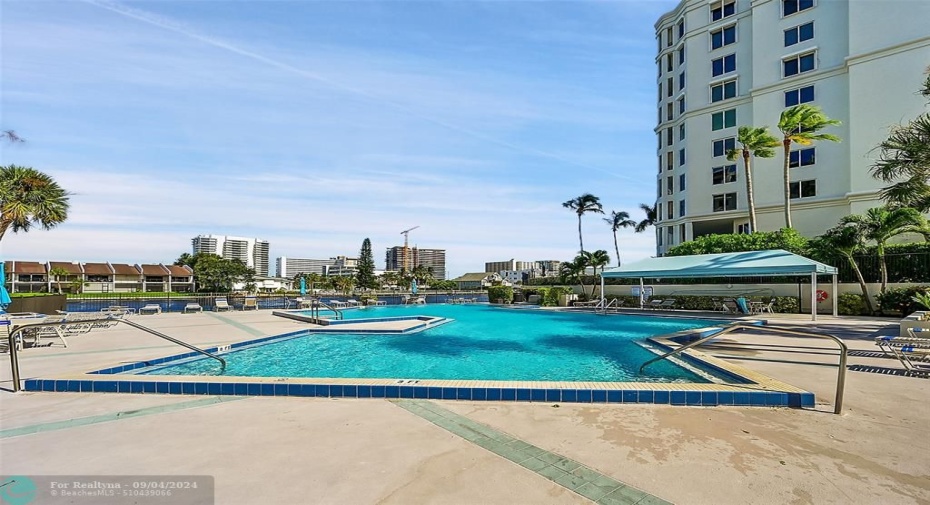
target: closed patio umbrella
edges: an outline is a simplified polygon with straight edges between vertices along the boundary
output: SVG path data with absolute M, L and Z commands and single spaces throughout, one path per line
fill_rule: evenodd
M 0 312 L 5 312 L 6 309 L 11 302 L 11 299 L 5 287 L 5 266 L 4 262 L 0 261 Z
M 300 279 L 300 294 L 301 296 L 305 296 L 307 292 L 306 289 L 306 280 L 303 276 Z

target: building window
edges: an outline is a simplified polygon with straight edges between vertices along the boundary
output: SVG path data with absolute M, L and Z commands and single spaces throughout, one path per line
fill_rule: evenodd
M 685 99 L 686 98 L 682 97 L 678 100 L 679 110 L 679 115 L 683 114 L 685 111 Z
M 685 29 L 684 20 L 680 20 L 677 25 L 678 29 L 678 37 L 679 41 L 683 38 L 685 31 Z
M 790 197 L 793 199 L 815 197 L 816 195 L 816 180 L 807 180 L 803 181 L 795 182 L 790 183 Z
M 662 171 L 662 156 L 663 155 L 659 154 L 658 159 L 658 173 L 661 173 Z
M 683 148 L 679 150 L 679 166 L 681 166 L 685 164 L 685 149 Z
M 734 192 L 732 193 L 713 195 L 713 212 L 717 212 L 728 211 L 737 209 L 737 194 Z
M 711 20 L 716 21 L 735 14 L 735 0 L 721 0 L 710 4 L 711 12 Z
M 731 138 L 719 139 L 713 141 L 713 157 L 725 156 L 729 150 L 735 149 L 735 137 L 729 137 Z
M 792 168 L 814 165 L 816 161 L 815 152 L 815 147 L 791 151 L 789 157 L 789 167 Z
M 680 174 L 679 177 L 679 191 L 682 192 L 686 190 L 686 174 Z M 683 215 L 683 212 L 679 213 Z
M 660 198 L 662 195 L 662 190 L 661 177 L 657 182 L 657 198 Z M 660 170 L 661 172 L 661 167 Z
M 662 82 L 659 82 L 658 85 L 658 101 L 660 101 L 661 102 L 663 98 L 663 86 Z
M 685 224 L 680 224 L 679 227 L 679 239 L 682 243 L 686 241 L 686 231 Z M 681 214 L 682 216 L 684 215 L 683 210 Z M 683 205 L 684 201 L 682 201 Z
M 667 106 L 667 112 L 666 116 L 668 121 L 672 120 L 674 116 L 673 105 L 672 103 L 668 103 Z
M 666 29 L 666 45 L 667 47 L 672 45 L 673 43 L 673 29 L 670 27 Z
M 662 106 L 658 107 L 658 122 L 661 123 L 662 121 Z
M 663 247 L 663 234 L 661 233 L 661 229 L 657 229 L 657 245 L 661 247 L 662 245 Z
M 674 209 L 673 202 L 669 201 L 666 206 L 667 214 L 667 218 L 671 220 L 672 219 L 674 219 Z
M 680 125 L 679 126 L 679 139 L 680 141 L 685 139 L 685 126 L 686 125 L 682 124 Z
M 678 50 L 679 61 L 679 65 L 681 65 L 685 63 L 685 51 L 684 47 L 683 47 Z
M 666 178 L 666 194 L 669 196 L 673 195 L 674 192 L 673 183 L 674 178 L 670 176 Z
M 674 228 L 673 226 L 669 226 L 668 228 L 667 226 L 668 243 L 669 245 L 673 245 L 674 241 Z
M 737 82 L 735 79 L 711 86 L 711 102 L 717 102 L 735 97 L 737 93 Z
M 736 67 L 736 54 L 731 54 L 712 60 L 712 74 L 714 77 L 735 71 Z
M 673 95 L 674 87 L 674 82 L 672 77 L 668 77 L 666 85 L 667 91 L 667 97 L 671 97 Z
M 673 170 L 673 152 L 669 151 L 666 156 L 666 170 L 669 171 Z
M 712 49 L 717 49 L 736 42 L 736 26 L 734 25 L 711 32 Z
M 667 53 L 669 54 L 666 54 L 666 70 L 670 72 L 673 70 L 673 56 L 671 53 Z
M 814 0 L 782 0 L 783 10 L 783 15 L 788 16 L 795 13 L 812 8 L 814 5 Z
M 736 182 L 736 164 L 729 165 L 718 167 L 714 167 L 712 170 L 713 177 L 712 181 L 713 185 L 717 185 Z
M 657 218 L 660 222 L 661 221 L 663 217 L 663 205 L 660 201 L 657 205 Z
M 662 136 L 661 132 L 658 132 L 657 135 L 658 149 L 660 150 L 662 147 Z
M 801 88 L 787 91 L 784 93 L 785 99 L 785 108 L 804 103 L 813 102 L 815 98 L 814 87 L 812 84 Z
M 685 200 L 680 200 L 679 203 L 679 217 L 684 217 L 685 215 Z M 682 238 L 684 236 L 683 232 L 682 234 Z
M 679 76 L 679 85 L 678 87 L 679 91 L 684 89 L 685 85 L 685 74 L 683 71 Z
M 749 224 L 748 223 L 744 223 L 742 224 L 738 224 L 737 227 L 737 233 L 740 234 L 750 234 L 751 232 L 751 228 Z
M 802 25 L 793 27 L 784 31 L 784 46 L 788 47 L 813 38 L 814 36 L 814 22 L 810 22 Z
M 671 146 L 673 142 L 673 130 L 671 127 L 667 127 L 669 128 L 666 128 L 666 144 L 667 146 Z
M 783 69 L 784 77 L 788 77 L 799 74 L 811 71 L 815 69 L 815 52 L 812 52 L 792 57 L 783 61 Z
M 723 111 L 712 114 L 712 130 L 718 130 L 735 126 L 736 122 L 736 109 L 732 109 Z

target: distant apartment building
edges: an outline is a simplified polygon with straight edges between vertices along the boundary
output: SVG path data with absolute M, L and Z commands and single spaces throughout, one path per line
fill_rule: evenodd
M 192 239 L 192 249 L 194 254 L 199 253 L 215 254 L 227 259 L 239 260 L 247 266 L 255 269 L 256 275 L 263 276 L 268 276 L 270 264 L 269 255 L 269 243 L 261 239 L 228 236 L 210 235 L 198 235 Z
M 358 258 L 349 258 L 345 256 L 338 256 L 331 259 L 332 265 L 329 267 L 327 275 L 334 276 L 354 276 L 357 272 Z
M 410 255 L 410 259 L 407 263 L 408 268 L 412 269 L 420 265 L 431 268 L 435 279 L 446 280 L 446 251 L 443 249 L 427 249 L 415 247 L 408 248 Z M 404 266 L 404 246 L 395 246 L 387 249 L 386 255 L 385 268 L 386 271 L 400 271 Z
M 294 258 L 282 256 L 276 259 L 276 267 L 277 277 L 292 278 L 301 273 L 314 273 L 322 275 L 328 275 L 330 269 L 335 263 L 335 259 L 314 259 Z
M 485 268 L 486 272 L 492 272 L 500 274 L 503 278 L 513 283 L 522 282 L 528 279 L 538 277 L 549 277 L 558 275 L 559 266 L 561 262 L 556 260 L 524 261 L 517 261 L 513 259 L 506 261 L 485 263 Z
M 186 266 L 155 264 L 141 264 L 59 262 L 5 261 L 6 285 L 10 293 L 23 292 L 57 292 L 60 288 L 62 292 L 72 293 L 79 292 L 90 293 L 147 292 L 194 292 L 193 270 Z
M 860 213 L 882 204 L 879 193 L 884 183 L 871 177 L 870 168 L 877 156 L 873 149 L 890 135 L 890 128 L 919 116 L 926 102 L 917 92 L 930 59 L 930 1 L 729 0 L 683 0 L 655 23 L 657 108 L 656 141 L 657 253 L 707 234 L 749 233 L 747 183 L 742 162 L 727 160 L 726 152 L 736 147 L 739 126 L 767 126 L 773 135 L 782 110 L 800 104 L 812 104 L 843 124 L 824 130 L 841 138 L 841 143 L 823 141 L 808 145 L 794 145 L 789 153 L 789 194 L 794 228 L 807 237 L 820 234 L 847 215 Z M 783 156 L 780 147 L 773 159 L 754 158 L 752 162 L 757 231 L 774 231 L 784 226 Z

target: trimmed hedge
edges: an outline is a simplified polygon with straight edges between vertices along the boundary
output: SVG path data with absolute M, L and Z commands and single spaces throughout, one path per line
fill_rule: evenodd
M 851 293 L 841 293 L 837 299 L 837 306 L 838 314 L 843 315 L 869 315 L 865 301 L 861 294 Z
M 714 299 L 720 299 L 723 297 L 715 296 L 679 295 L 663 296 L 657 295 L 649 298 L 647 302 L 653 300 L 661 300 L 674 299 L 676 303 L 674 308 L 678 309 L 687 310 L 714 311 Z M 798 313 L 800 308 L 797 297 L 783 296 L 772 297 L 774 300 L 773 311 L 779 313 Z M 619 299 L 623 301 L 623 307 L 638 307 L 639 303 L 639 297 L 622 295 L 620 296 L 611 296 L 610 299 Z M 762 300 L 768 300 L 769 297 L 762 297 Z M 759 297 L 748 297 L 751 299 L 755 299 Z
M 488 295 L 490 303 L 497 303 L 500 301 L 505 304 L 509 304 L 512 303 L 514 296 L 513 288 L 509 286 L 490 286 L 488 289 Z

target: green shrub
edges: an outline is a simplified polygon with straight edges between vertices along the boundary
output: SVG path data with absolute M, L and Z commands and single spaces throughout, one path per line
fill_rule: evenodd
M 750 234 L 718 234 L 706 235 L 671 248 L 665 255 L 670 256 L 681 256 L 701 254 L 732 253 L 737 252 L 778 249 L 782 249 L 800 255 L 806 255 L 809 241 L 792 228 L 785 228 L 774 232 L 758 232 Z
M 514 296 L 513 288 L 509 286 L 490 286 L 488 289 L 488 295 L 490 303 L 501 303 L 508 304 L 512 303 Z
M 928 291 L 923 293 L 919 293 L 912 298 L 913 301 L 923 306 L 923 308 L 930 310 L 930 291 Z
M 837 307 L 839 315 L 867 315 L 867 309 L 863 295 L 855 293 L 841 293 L 837 299 Z
M 543 302 L 543 306 L 557 306 L 561 295 L 568 295 L 573 293 L 572 288 L 561 286 L 557 286 L 549 289 Z
M 885 293 L 881 293 L 877 296 L 879 303 L 881 312 L 890 311 L 898 312 L 904 315 L 920 310 L 920 304 L 913 300 L 914 296 L 930 290 L 930 286 L 914 286 L 903 288 L 889 288 Z

